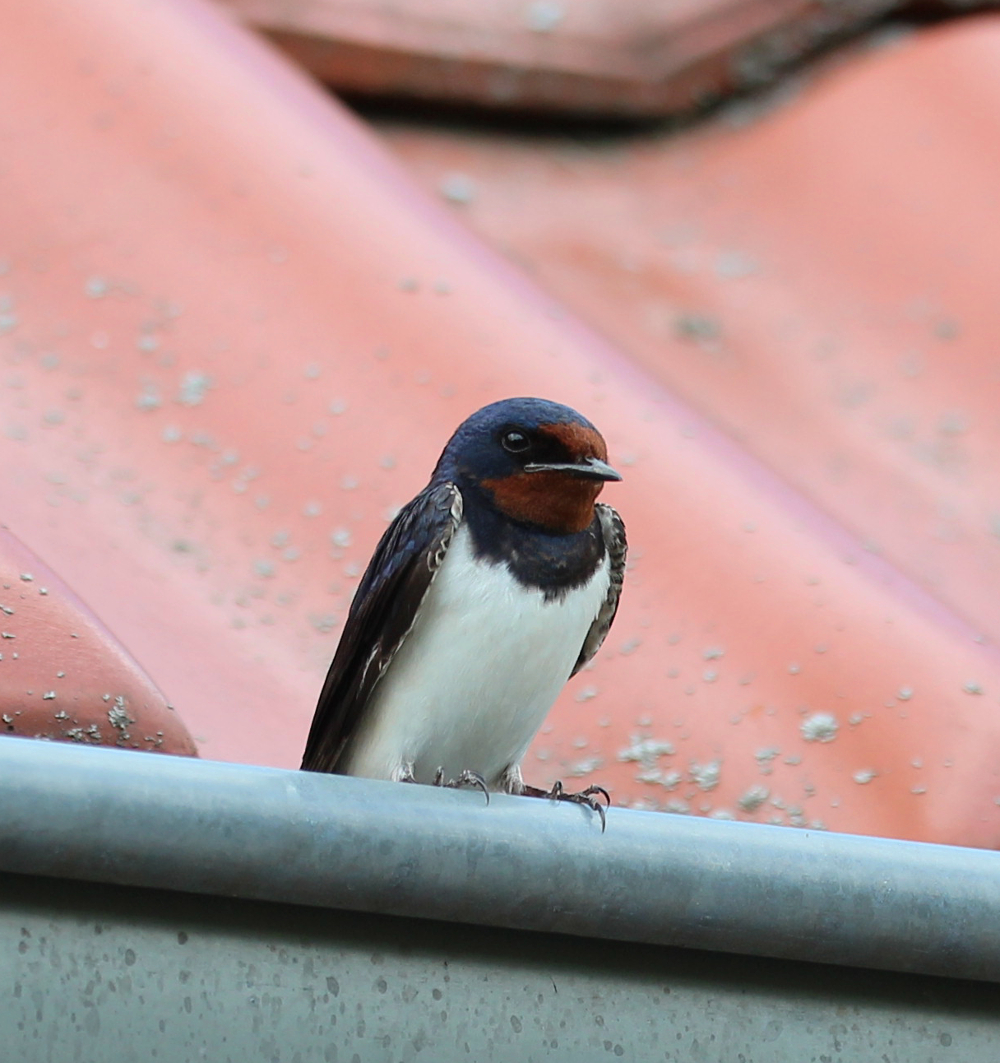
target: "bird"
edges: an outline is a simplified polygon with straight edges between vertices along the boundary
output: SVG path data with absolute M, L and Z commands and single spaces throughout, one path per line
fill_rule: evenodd
M 543 398 L 508 398 L 480 408 L 459 425 L 444 448 L 426 487 L 399 511 L 379 541 L 358 586 L 316 707 L 301 764 L 301 770 L 449 786 L 473 785 L 489 791 L 575 802 L 599 812 L 603 831 L 608 792 L 597 785 L 569 794 L 558 781 L 548 790 L 525 783 L 521 766 L 526 751 L 565 683 L 591 660 L 603 643 L 615 617 L 624 580 L 627 546 L 624 524 L 614 507 L 595 501 L 606 483 L 623 479 L 608 463 L 606 442 L 592 423 L 572 408 Z

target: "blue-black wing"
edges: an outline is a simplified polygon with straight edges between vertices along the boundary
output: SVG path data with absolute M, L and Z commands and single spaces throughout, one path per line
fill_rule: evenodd
M 605 601 L 589 630 L 577 661 L 571 675 L 575 675 L 597 652 L 608 634 L 616 614 L 625 574 L 627 551 L 627 542 L 624 524 L 616 510 L 608 505 L 599 502 L 595 507 L 609 559 L 610 571 L 610 583 Z
M 335 772 L 347 742 L 354 733 L 379 680 L 412 627 L 421 602 L 439 568 L 462 516 L 462 495 L 452 483 L 428 486 L 401 510 L 380 540 L 354 597 L 342 635 L 317 704 L 301 766 L 304 771 Z

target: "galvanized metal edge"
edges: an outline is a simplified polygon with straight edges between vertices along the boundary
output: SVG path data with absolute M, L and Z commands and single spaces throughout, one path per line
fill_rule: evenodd
M 1000 854 L 986 851 L 612 809 L 604 835 L 594 814 L 580 807 L 494 794 L 488 808 L 481 794 L 130 752 L 0 738 L 0 871 L 219 895 L 826 963 L 1000 981 Z

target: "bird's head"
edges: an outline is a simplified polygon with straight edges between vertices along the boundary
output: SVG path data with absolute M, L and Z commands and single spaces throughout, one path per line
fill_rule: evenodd
M 478 489 L 497 510 L 516 521 L 535 525 L 559 535 L 585 530 L 594 518 L 594 503 L 605 482 L 622 478 L 607 462 L 607 449 L 603 437 L 587 419 L 567 406 L 536 398 L 516 398 L 499 401 L 480 409 L 459 426 L 443 452 L 434 477 L 453 480 L 461 488 Z

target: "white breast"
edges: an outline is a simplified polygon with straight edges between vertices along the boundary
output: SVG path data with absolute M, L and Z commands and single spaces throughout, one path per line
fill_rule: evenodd
M 450 779 L 467 769 L 481 773 L 492 788 L 509 765 L 518 764 L 575 664 L 586 636 L 605 599 L 610 582 L 607 556 L 588 583 L 547 604 L 541 592 L 521 586 L 503 564 L 493 565 L 474 560 L 468 528 L 458 529 L 443 563 L 422 604 L 413 628 L 379 683 L 358 734 L 346 751 L 346 772 L 373 778 L 398 778 L 409 766 L 418 782 L 431 782 L 439 766 Z

